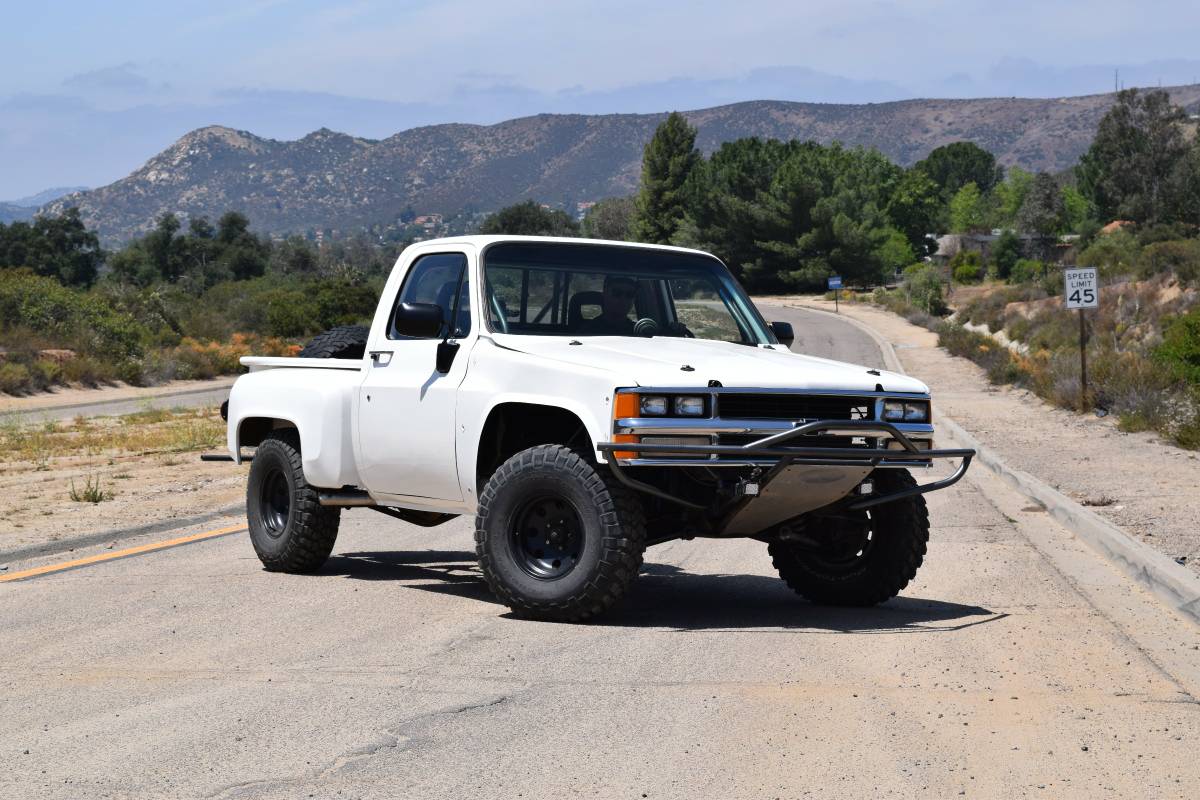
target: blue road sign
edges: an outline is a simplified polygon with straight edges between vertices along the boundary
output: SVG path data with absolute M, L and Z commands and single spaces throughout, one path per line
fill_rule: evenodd
M 842 280 L 840 276 L 832 276 L 828 278 L 828 289 L 832 290 L 835 289 L 840 289 L 842 286 Z

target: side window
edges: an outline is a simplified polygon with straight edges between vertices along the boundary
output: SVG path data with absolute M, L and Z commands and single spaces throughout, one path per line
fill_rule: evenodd
M 466 255 L 459 253 L 426 255 L 417 259 L 411 267 L 397 298 L 389 325 L 388 338 L 393 339 L 409 338 L 396 334 L 394 321 L 395 309 L 401 303 L 427 303 L 439 305 L 443 313 L 443 325 L 436 338 L 465 336 L 471 331 L 471 319 Z

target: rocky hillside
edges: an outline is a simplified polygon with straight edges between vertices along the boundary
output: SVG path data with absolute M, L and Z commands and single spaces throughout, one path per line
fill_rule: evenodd
M 643 146 L 665 115 L 540 115 L 487 126 L 448 124 L 406 130 L 381 141 L 367 140 L 323 129 L 295 141 L 277 141 L 222 127 L 208 127 L 191 132 L 128 177 L 99 189 L 71 194 L 42 208 L 51 214 L 75 204 L 108 243 L 117 242 L 148 229 L 162 212 L 214 217 L 230 208 L 244 211 L 258 230 L 278 233 L 328 227 L 347 229 L 370 223 L 391 221 L 409 205 L 417 212 L 453 214 L 465 209 L 491 210 L 529 197 L 557 205 L 624 194 L 636 189 Z M 1113 101 L 1112 94 L 1052 99 L 915 100 L 881 104 L 845 105 L 755 101 L 686 113 L 699 130 L 699 144 L 707 153 L 723 142 L 747 136 L 811 139 L 874 147 L 901 164 L 912 164 L 937 146 L 958 140 L 972 140 L 996 154 L 1003 163 L 1056 171 L 1072 165 L 1089 143 L 1098 121 Z M 1200 105 L 1200 84 L 1170 89 L 1175 102 L 1194 110 Z

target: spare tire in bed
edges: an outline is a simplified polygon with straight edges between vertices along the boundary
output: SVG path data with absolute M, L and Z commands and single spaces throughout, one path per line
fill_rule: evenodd
M 360 325 L 346 325 L 333 328 L 317 335 L 298 353 L 299 357 L 313 358 L 363 359 L 370 328 Z

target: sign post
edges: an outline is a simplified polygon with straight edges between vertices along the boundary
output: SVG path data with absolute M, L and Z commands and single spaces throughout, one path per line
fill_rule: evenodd
M 834 291 L 835 295 L 835 312 L 840 314 L 839 305 L 839 291 L 842 285 L 842 280 L 840 276 L 830 276 L 828 279 L 828 288 Z
M 1087 333 L 1085 317 L 1085 309 L 1098 307 L 1099 294 L 1098 289 L 1097 273 L 1095 268 L 1064 269 L 1064 289 L 1065 307 L 1069 310 L 1078 308 L 1080 327 L 1080 357 L 1081 371 L 1080 412 L 1087 411 L 1087 372 L 1086 351 Z

